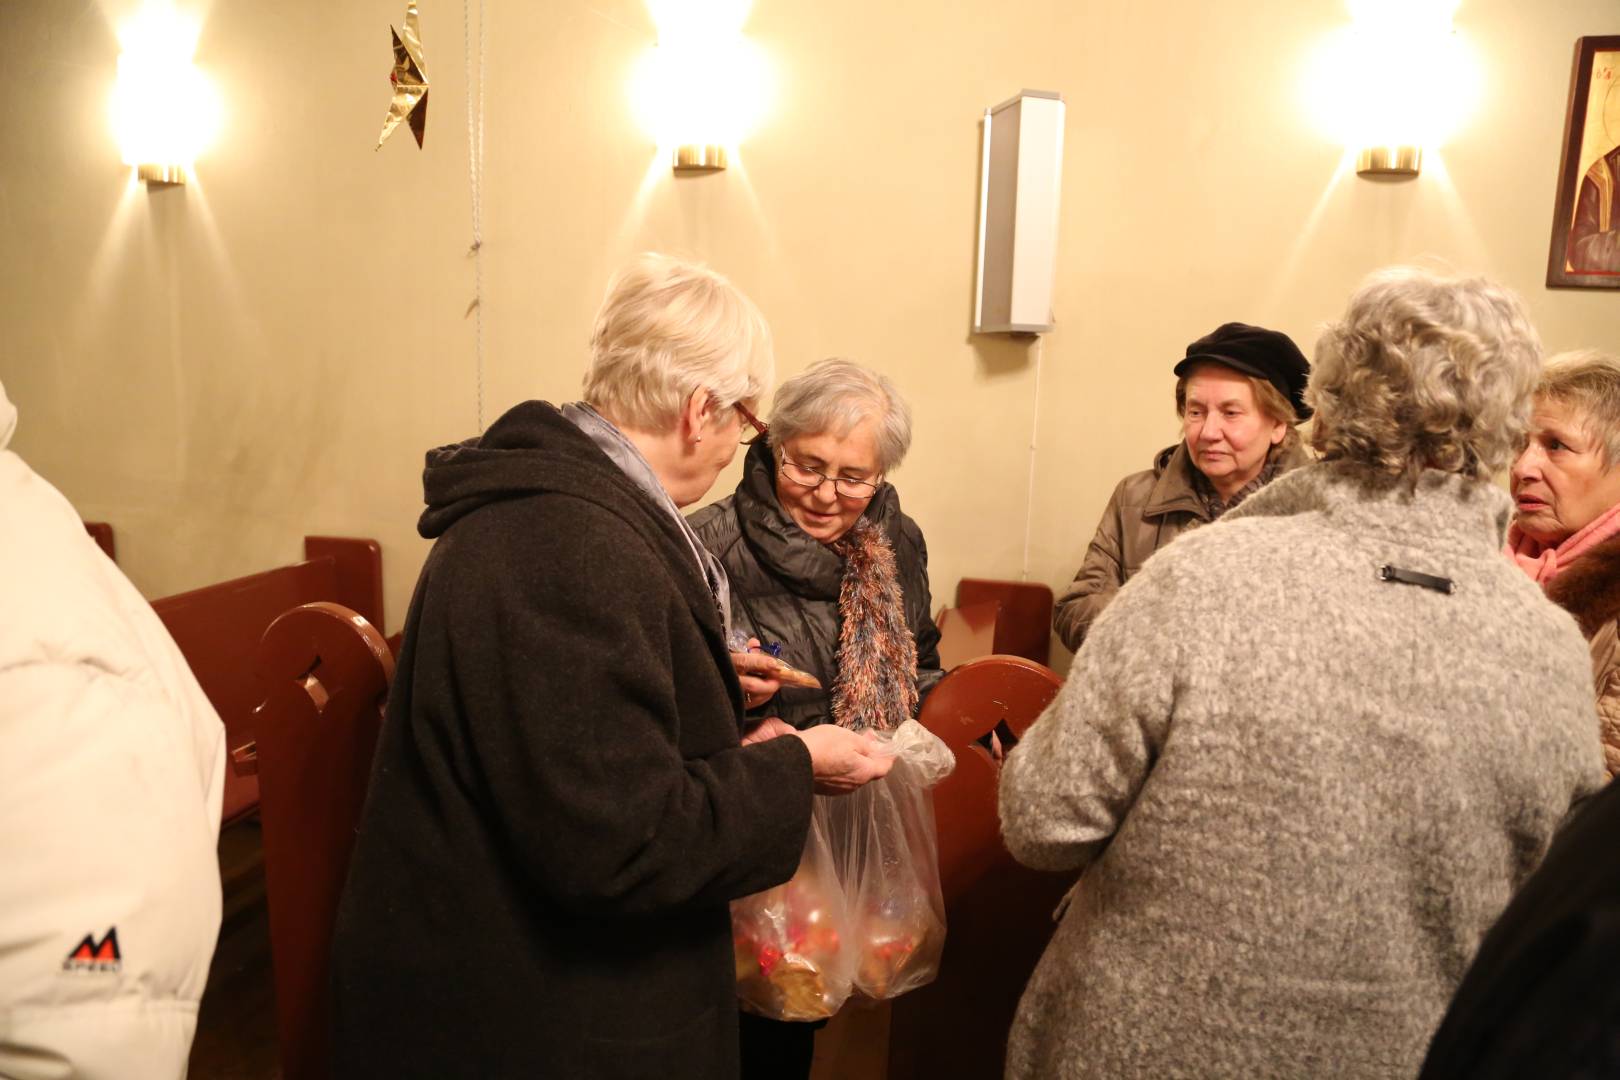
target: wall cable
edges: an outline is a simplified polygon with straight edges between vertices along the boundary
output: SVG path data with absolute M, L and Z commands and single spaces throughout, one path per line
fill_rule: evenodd
M 467 68 L 466 110 L 467 114 L 472 240 L 468 253 L 474 264 L 474 297 L 467 311 L 475 317 L 476 414 L 478 433 L 484 432 L 484 305 L 482 259 L 482 217 L 481 194 L 484 159 L 485 74 L 487 55 L 487 25 L 485 0 L 479 0 L 479 49 L 477 73 L 476 118 L 473 91 L 473 70 L 471 19 L 471 0 L 464 0 L 464 49 Z
M 1037 335 L 1034 352 L 1034 390 L 1030 438 L 1029 443 L 1028 486 L 1026 502 L 1026 522 L 1021 580 L 1028 581 L 1030 573 L 1030 555 L 1033 527 L 1033 515 L 1036 486 L 1036 465 L 1038 441 L 1038 427 L 1041 387 L 1042 348 L 1043 339 Z

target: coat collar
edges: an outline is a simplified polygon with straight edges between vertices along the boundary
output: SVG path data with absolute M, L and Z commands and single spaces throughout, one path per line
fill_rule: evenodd
M 750 448 L 744 460 L 743 477 L 736 492 L 735 510 L 743 537 L 761 564 L 792 591 L 808 599 L 831 600 L 839 596 L 844 570 L 843 558 L 807 534 L 783 510 L 776 496 L 776 464 L 774 454 L 763 440 Z M 900 516 L 897 493 L 891 484 L 884 482 L 862 516 L 883 530 L 892 543 L 896 541 Z
M 1143 514 L 1147 517 L 1158 517 L 1174 512 L 1188 512 L 1206 522 L 1209 518 L 1208 512 L 1195 486 L 1192 463 L 1185 442 L 1181 441 L 1159 452 L 1154 461 L 1155 481 Z
M 1558 573 L 1545 587 L 1548 597 L 1575 617 L 1585 635 L 1590 638 L 1602 625 L 1620 618 L 1620 538 L 1615 538 L 1586 551 Z
M 1143 512 L 1144 517 L 1158 517 L 1173 512 L 1189 512 L 1204 522 L 1210 520 L 1209 512 L 1196 485 L 1194 466 L 1184 440 L 1159 452 L 1154 460 L 1155 482 Z M 1279 454 L 1278 475 L 1311 463 L 1312 459 L 1300 442 L 1296 442 L 1275 452 Z
M 1500 553 L 1514 505 L 1507 492 L 1492 483 L 1434 470 L 1424 470 L 1414 489 L 1403 483 L 1374 488 L 1347 477 L 1327 463 L 1316 463 L 1281 476 L 1226 514 L 1222 520 L 1319 514 L 1332 525 L 1357 534 L 1382 536 L 1399 543 L 1469 556 Z

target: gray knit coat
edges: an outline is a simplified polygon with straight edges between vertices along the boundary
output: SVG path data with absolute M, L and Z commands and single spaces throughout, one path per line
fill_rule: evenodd
M 1008 1078 L 1414 1077 L 1428 1041 L 1483 934 L 1536 865 L 1568 811 L 1604 781 L 1587 647 L 1574 623 L 1500 553 L 1511 504 L 1498 488 L 1433 471 L 1411 492 L 1367 492 L 1315 464 L 1278 479 L 1215 525 L 1184 537 L 1152 557 L 1095 624 L 1060 695 L 1009 756 L 1000 783 L 1001 824 L 1009 849 L 1030 867 L 1085 871 L 1022 999 L 1009 1041 Z M 1379 578 L 1385 564 L 1453 580 L 1454 593 Z

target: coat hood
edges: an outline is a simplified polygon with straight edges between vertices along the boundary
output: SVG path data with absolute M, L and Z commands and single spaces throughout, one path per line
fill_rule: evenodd
M 480 436 L 428 451 L 423 476 L 425 507 L 417 529 L 424 538 L 437 538 L 462 517 L 489 503 L 551 491 L 575 494 L 599 503 L 604 484 L 618 487 L 640 501 L 646 499 L 623 474 L 581 431 L 548 402 L 528 401 L 513 407 Z

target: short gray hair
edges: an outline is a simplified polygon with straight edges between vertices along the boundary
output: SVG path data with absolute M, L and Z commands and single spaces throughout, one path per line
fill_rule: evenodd
M 777 391 L 769 423 L 771 447 L 779 452 L 782 442 L 802 435 L 828 433 L 844 436 L 865 418 L 872 417 L 877 420 L 877 445 L 880 471 L 886 474 L 899 467 L 910 446 L 912 418 L 910 408 L 887 377 L 845 358 L 832 358 L 817 362 L 803 372 L 784 381 Z
M 1576 408 L 1581 415 L 1578 419 L 1589 435 L 1601 444 L 1604 465 L 1611 467 L 1620 462 L 1620 358 L 1595 350 L 1578 350 L 1559 354 L 1548 359 L 1535 390 L 1536 399 L 1553 401 Z
M 1352 297 L 1341 321 L 1326 328 L 1318 343 L 1305 398 L 1316 414 L 1311 441 L 1325 461 L 1368 482 L 1415 481 L 1423 469 L 1430 468 L 1486 479 L 1510 465 L 1528 432 L 1533 390 L 1540 367 L 1540 342 L 1520 299 L 1510 291 L 1483 278 L 1450 277 L 1409 266 L 1380 270 L 1367 278 Z
M 613 276 L 597 314 L 590 343 L 591 360 L 583 380 L 584 400 L 630 426 L 658 432 L 674 426 L 687 399 L 698 389 L 707 390 L 722 409 L 740 402 L 756 402 L 771 386 L 774 367 L 770 329 L 754 304 L 724 277 L 702 265 L 649 252 L 638 257 Z

